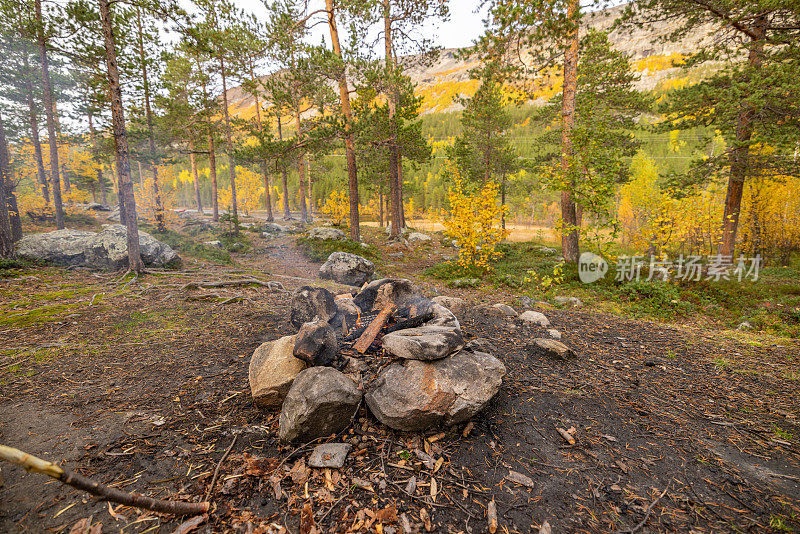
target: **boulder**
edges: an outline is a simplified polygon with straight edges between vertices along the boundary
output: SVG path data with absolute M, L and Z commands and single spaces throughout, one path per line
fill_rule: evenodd
M 92 232 L 69 229 L 56 230 L 56 231 L 26 235 L 18 243 L 17 253 L 22 257 L 42 260 L 62 265 L 85 265 L 85 252 L 96 235 Z
M 330 365 L 336 358 L 339 350 L 339 346 L 333 328 L 326 322 L 317 317 L 315 320 L 303 324 L 296 337 L 293 353 L 294 356 L 304 361 L 310 366 L 319 366 Z
M 555 329 L 548 329 L 547 331 L 551 338 L 556 339 L 554 340 L 559 340 L 563 337 L 562 336 L 561 332 Z
M 542 356 L 557 360 L 565 360 L 575 358 L 576 354 L 568 347 L 559 341 L 552 339 L 535 339 L 525 347 L 529 355 Z
M 115 222 L 120 222 L 121 220 L 119 206 L 115 206 L 109 213 L 106 218 L 108 221 Z
M 518 318 L 527 323 L 536 324 L 544 328 L 546 328 L 550 325 L 550 321 L 545 315 L 537 311 L 529 310 L 522 313 Z
M 127 241 L 127 232 L 126 227 L 119 225 L 109 225 L 94 238 L 86 251 L 86 263 L 89 267 L 101 269 L 117 270 L 128 266 Z M 180 267 L 181 259 L 170 246 L 157 240 L 147 233 L 139 231 L 140 252 L 143 263 L 149 267 L 174 268 Z
M 350 424 L 362 399 L 362 394 L 354 381 L 342 373 L 330 367 L 313 367 L 300 372 L 295 379 L 284 401 L 279 420 L 279 439 L 284 442 L 306 442 L 342 431 Z
M 431 242 L 433 238 L 427 234 L 422 233 L 418 232 L 411 232 L 407 238 L 409 242 Z
M 85 207 L 86 210 L 95 211 L 110 212 L 111 208 L 108 206 L 99 203 L 94 202 L 87 204 Z
M 327 240 L 342 240 L 346 239 L 345 233 L 339 229 L 327 227 L 315 227 L 310 230 L 308 236 L 310 239 Z
M 209 241 L 203 242 L 203 245 L 211 247 L 220 248 L 224 248 L 223 244 L 221 241 L 217 240 L 211 240 L 213 241 Z
M 399 330 L 385 335 L 382 339 L 382 346 L 388 353 L 401 358 L 428 361 L 442 359 L 460 350 L 464 345 L 464 340 L 458 328 L 443 326 L 426 326 Z
M 254 352 L 249 365 L 249 382 L 252 396 L 255 403 L 260 406 L 267 407 L 277 407 L 281 405 L 292 383 L 299 372 L 306 368 L 306 364 L 292 355 L 296 336 L 287 336 L 279 339 L 262 344 Z
M 385 232 L 388 236 L 392 235 L 391 234 L 392 228 L 392 224 L 393 223 L 389 222 L 386 227 Z M 405 235 L 409 233 L 409 228 L 405 227 L 401 229 L 401 235 Z
M 504 316 L 511 317 L 517 317 L 519 314 L 510 306 L 506 304 L 502 303 L 498 303 L 493 305 L 492 307 L 497 310 L 501 312 Z
M 578 308 L 583 306 L 582 302 L 579 298 L 571 296 L 555 296 L 554 301 L 559 305 Z
M 99 233 L 67 229 L 25 236 L 19 243 L 18 254 L 25 257 L 49 261 L 61 265 L 75 265 L 93 268 L 114 270 L 126 267 L 128 263 L 127 250 L 127 232 L 125 227 L 120 225 L 109 225 Z M 145 266 L 174 268 L 181 266 L 181 259 L 173 249 L 164 243 L 157 240 L 145 232 L 139 231 L 140 253 Z
M 270 234 L 275 234 L 280 235 L 289 233 L 290 229 L 283 225 L 272 222 L 264 222 L 261 226 L 263 232 Z
M 432 302 L 429 309 L 433 312 L 434 316 L 432 319 L 425 323 L 428 326 L 434 326 L 453 327 L 460 330 L 460 324 L 453 312 L 437 303 Z
M 461 278 L 452 281 L 450 285 L 455 288 L 473 288 L 477 287 L 481 285 L 481 280 L 474 278 Z
M 465 304 L 462 298 L 447 296 L 437 296 L 431 299 L 435 303 L 441 305 L 449 310 L 457 317 L 463 317 L 465 310 Z
M 324 321 L 328 321 L 336 315 L 337 311 L 337 307 L 334 300 L 334 295 L 326 289 L 321 287 L 302 286 L 293 293 L 290 303 L 290 322 L 296 328 L 301 328 L 305 323 L 313 321 L 317 317 Z
M 333 280 L 340 283 L 353 286 L 361 286 L 371 278 L 375 270 L 374 264 L 370 261 L 364 258 L 354 254 L 345 252 L 333 252 L 319 270 L 319 274 L 320 278 Z
M 427 302 L 413 283 L 406 279 L 386 278 L 373 281 L 364 286 L 354 298 L 354 303 L 359 307 L 362 312 L 367 313 L 371 311 L 383 309 L 387 303 L 391 303 L 400 308 L 418 303 Z
M 476 414 L 499 391 L 506 369 L 502 362 L 490 354 L 463 350 L 452 356 L 431 362 L 412 360 L 392 364 L 382 371 L 365 397 L 368 406 L 377 419 L 393 429 L 405 431 L 420 431 L 440 424 L 453 425 L 467 420 Z

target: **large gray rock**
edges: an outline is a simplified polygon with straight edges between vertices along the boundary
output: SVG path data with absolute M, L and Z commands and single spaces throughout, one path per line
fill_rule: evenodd
M 411 232 L 408 237 L 408 242 L 430 242 L 432 239 L 430 235 L 419 232 Z
M 333 252 L 319 270 L 319 274 L 320 278 L 333 280 L 337 282 L 353 286 L 361 286 L 371 278 L 375 270 L 374 264 L 370 261 L 357 255 L 345 252 Z
M 86 251 L 86 263 L 89 267 L 101 269 L 117 270 L 128 266 L 127 231 L 123 225 L 109 225 L 94 238 Z M 140 254 L 145 266 L 170 268 L 181 266 L 181 259 L 170 246 L 157 240 L 147 233 L 139 231 Z
M 23 257 L 42 260 L 62 265 L 85 265 L 85 252 L 96 235 L 92 232 L 69 229 L 63 229 L 56 231 L 26 235 L 18 243 L 17 253 Z
M 583 302 L 579 298 L 572 296 L 555 296 L 554 301 L 559 305 L 578 308 L 583 306 Z
M 279 439 L 284 442 L 306 442 L 342 431 L 350 424 L 362 399 L 362 394 L 354 381 L 342 373 L 330 367 L 313 367 L 298 373 L 284 401 L 279 420 Z
M 550 327 L 550 321 L 543 313 L 536 311 L 531 310 L 527 310 L 520 315 L 519 318 L 526 323 L 536 324 L 544 328 Z
M 99 233 L 67 229 L 25 236 L 19 243 L 18 254 L 24 257 L 44 260 L 63 265 L 76 265 L 99 269 L 117 270 L 128 266 L 127 241 L 127 231 L 123 225 L 109 225 Z M 143 263 L 148 267 L 180 267 L 181 259 L 173 249 L 164 243 L 157 240 L 145 232 L 139 231 L 140 252 Z
M 428 326 L 435 326 L 452 327 L 460 330 L 460 324 L 454 313 L 440 304 L 433 302 L 430 306 L 430 311 L 432 311 L 434 315 L 432 319 L 425 323 Z
M 432 362 L 413 360 L 390 364 L 377 378 L 372 389 L 364 396 L 371 411 L 381 422 L 394 429 L 406 431 L 420 431 L 440 424 L 451 425 L 466 421 L 477 413 L 499 391 L 506 369 L 502 362 L 490 354 L 464 350 L 452 356 Z
M 261 224 L 261 226 L 264 232 L 271 234 L 278 234 L 276 235 L 288 234 L 291 230 L 286 226 L 271 222 L 268 221 Z
M 306 368 L 306 363 L 292 355 L 296 336 L 287 336 L 263 344 L 256 349 L 251 359 L 249 367 L 249 383 L 253 400 L 257 405 L 265 407 L 277 407 L 281 405 L 292 383 L 299 372 Z
M 305 323 L 313 321 L 317 317 L 324 321 L 328 321 L 336 315 L 337 311 L 333 293 L 323 287 L 302 286 L 293 293 L 290 303 L 290 322 L 296 328 L 301 328 Z
M 294 356 L 302 360 L 311 366 L 322 365 L 329 365 L 335 360 L 339 350 L 339 346 L 333 329 L 327 322 L 318 318 L 313 321 L 303 324 L 297 335 L 293 351 Z
M 427 301 L 413 283 L 407 279 L 389 278 L 385 278 L 369 282 L 354 298 L 354 303 L 365 313 L 382 309 L 390 302 L 399 308 Z
M 308 235 L 310 239 L 327 240 L 343 240 L 347 238 L 344 232 L 338 229 L 329 227 L 315 227 L 310 230 Z
M 448 309 L 457 317 L 463 317 L 465 310 L 465 304 L 463 299 L 457 297 L 447 296 L 437 296 L 431 299 L 434 302 Z
M 422 327 L 399 330 L 385 335 L 382 340 L 382 346 L 389 353 L 400 358 L 427 361 L 438 360 L 446 357 L 460 350 L 464 345 L 464 340 L 459 329 L 445 326 L 420 326 Z

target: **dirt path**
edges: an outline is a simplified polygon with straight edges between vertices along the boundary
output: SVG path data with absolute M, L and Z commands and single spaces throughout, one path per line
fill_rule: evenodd
M 289 291 L 315 278 L 318 263 L 309 262 L 287 237 L 257 244 L 254 254 L 237 256 L 237 267 L 221 267 L 187 261 L 186 271 L 133 280 L 46 267 L 0 283 L 0 299 L 17 302 L 18 313 L 37 312 L 0 322 L 0 441 L 57 461 L 103 482 L 163 498 L 199 499 L 205 493 L 215 466 L 236 435 L 236 444 L 211 495 L 216 508 L 199 532 L 267 532 L 272 523 L 298 531 L 306 504 L 322 532 L 374 531 L 377 516 L 398 533 L 403 513 L 413 528 L 438 532 L 486 531 L 486 507 L 495 500 L 501 530 L 527 533 L 547 520 L 556 532 L 603 532 L 632 529 L 646 519 L 644 530 L 694 532 L 796 528 L 800 511 L 800 384 L 795 378 L 799 345 L 790 342 L 749 344 L 728 339 L 712 331 L 683 329 L 577 311 L 544 311 L 579 357 L 570 363 L 530 357 L 524 346 L 544 331 L 482 315 L 472 305 L 461 323 L 467 335 L 491 339 L 510 373 L 500 393 L 479 417 L 467 438 L 462 425 L 442 434 L 406 435 L 388 430 L 365 413 L 345 438 L 357 444 L 344 469 L 328 478 L 319 470 L 306 471 L 300 463 L 306 449 L 281 448 L 277 442 L 277 414 L 256 409 L 249 400 L 247 369 L 251 353 L 261 342 L 294 332 L 286 320 L 289 295 L 260 288 L 232 289 L 247 299 L 220 306 L 220 300 L 186 300 L 209 292 L 181 290 L 186 281 L 250 275 L 281 281 Z M 122 508 L 113 509 L 84 495 L 4 465 L 0 526 L 3 532 L 66 532 L 79 519 L 91 516 L 108 532 L 171 532 L 179 523 L 173 518 Z M 433 251 L 384 251 L 383 273 L 410 272 L 448 253 L 437 248 Z M 470 302 L 507 300 L 508 295 L 462 290 Z M 417 460 L 416 449 L 442 459 L 437 469 Z M 575 429 L 576 445 L 568 445 L 555 429 Z M 282 498 L 277 499 L 271 477 L 281 479 Z M 411 496 L 405 490 L 412 474 L 418 483 Z M 424 281 L 425 292 L 436 286 Z

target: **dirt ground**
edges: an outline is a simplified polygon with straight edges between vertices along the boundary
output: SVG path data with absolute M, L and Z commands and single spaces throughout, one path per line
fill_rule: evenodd
M 732 336 L 725 333 L 622 319 L 582 310 L 543 310 L 579 357 L 563 363 L 529 355 L 525 344 L 545 331 L 483 315 L 472 305 L 461 323 L 466 335 L 490 339 L 509 372 L 499 395 L 467 425 L 418 435 L 400 434 L 381 425 L 362 409 L 355 425 L 339 438 L 356 444 L 342 471 L 307 469 L 304 461 L 312 445 L 282 448 L 277 441 L 277 413 L 256 408 L 250 400 L 247 374 L 250 355 L 260 343 L 294 332 L 287 319 L 289 294 L 261 287 L 220 291 L 182 289 L 187 282 L 252 276 L 281 282 L 289 292 L 314 280 L 318 265 L 306 260 L 289 237 L 260 243 L 250 254 L 236 256 L 237 265 L 224 267 L 188 260 L 183 271 L 158 273 L 131 280 L 118 274 L 47 268 L 27 270 L 17 279 L 0 279 L 0 300 L 18 302 L 0 325 L 0 441 L 52 461 L 109 485 L 155 497 L 199 501 L 209 491 L 213 510 L 195 532 L 404 532 L 487 532 L 487 508 L 496 507 L 500 532 L 535 532 L 546 520 L 555 532 L 789 532 L 800 528 L 800 389 L 797 342 Z M 98 502 L 83 493 L 4 464 L 0 492 L 0 532 L 67 532 L 81 518 L 102 524 L 102 532 L 174 532 L 182 519 Z M 401 252 L 386 250 L 381 275 L 413 276 L 427 292 L 458 295 L 473 303 L 512 302 L 512 295 L 473 290 L 448 290 L 414 276 L 418 269 L 448 256 L 448 250 L 435 247 Z M 561 437 L 558 429 L 573 430 L 574 446 Z M 208 487 L 218 464 L 220 473 L 213 488 Z M 222 304 L 231 295 L 245 298 Z

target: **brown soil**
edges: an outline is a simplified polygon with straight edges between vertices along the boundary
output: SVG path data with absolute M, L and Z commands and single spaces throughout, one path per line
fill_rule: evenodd
M 495 500 L 500 532 L 530 532 L 547 520 L 555 532 L 668 531 L 688 532 L 765 531 L 800 527 L 800 384 L 796 377 L 798 343 L 745 344 L 711 331 L 624 320 L 587 311 L 545 311 L 579 358 L 564 363 L 529 356 L 524 345 L 545 332 L 470 311 L 461 323 L 467 335 L 491 339 L 509 372 L 502 391 L 472 423 L 468 437 L 463 437 L 464 424 L 440 434 L 406 435 L 385 428 L 362 410 L 354 427 L 342 437 L 358 444 L 340 473 L 305 469 L 303 461 L 310 447 L 284 448 L 277 443 L 277 414 L 256 408 L 250 401 L 247 374 L 250 354 L 261 342 L 294 332 L 287 320 L 288 295 L 261 288 L 183 291 L 185 282 L 251 275 L 282 282 L 289 291 L 314 279 L 318 265 L 308 261 L 288 237 L 259 243 L 254 254 L 237 256 L 235 268 L 188 261 L 184 272 L 151 274 L 133 281 L 116 274 L 49 268 L 27 270 L 19 278 L 0 281 L 0 300 L 19 301 L 18 312 L 40 309 L 28 325 L 0 323 L 0 442 L 53 461 L 110 485 L 160 498 L 201 500 L 226 449 L 237 440 L 210 495 L 214 510 L 197 532 L 267 532 L 270 523 L 307 534 L 313 523 L 323 532 L 401 531 L 403 513 L 413 529 L 447 532 L 487 531 L 487 505 Z M 180 519 L 97 502 L 83 493 L 4 464 L 0 525 L 3 532 L 66 532 L 82 517 L 103 523 L 103 532 L 173 532 Z M 436 244 L 407 250 L 395 246 L 383 250 L 382 274 L 411 274 L 451 253 Z M 509 301 L 510 295 L 464 290 L 457 292 L 472 303 Z M 41 318 L 42 306 L 67 305 L 47 321 Z M 556 429 L 574 429 L 575 445 L 569 445 Z M 425 465 L 415 451 L 423 451 L 441 462 Z M 418 486 L 411 496 L 404 491 L 412 474 Z M 276 500 L 274 480 L 280 480 L 283 496 Z M 186 300 L 216 291 L 211 300 Z M 370 240 L 382 243 L 386 239 L 371 231 Z M 422 279 L 421 284 L 430 295 L 434 285 Z M 220 304 L 234 294 L 245 300 Z

